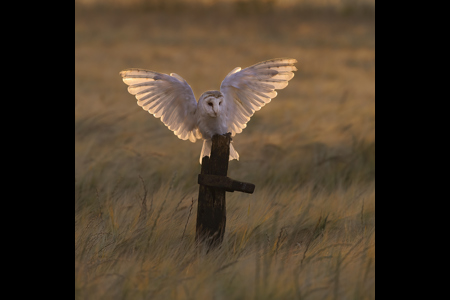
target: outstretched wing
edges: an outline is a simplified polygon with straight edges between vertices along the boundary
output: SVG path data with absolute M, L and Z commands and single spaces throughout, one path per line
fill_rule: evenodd
M 137 98 L 137 104 L 157 118 L 161 118 L 161 121 L 181 139 L 184 140 L 188 139 L 192 142 L 201 137 L 196 125 L 195 118 L 195 113 L 197 105 L 192 89 L 184 79 L 178 75 L 173 73 L 169 75 L 141 69 L 128 69 L 120 72 L 124 82 L 129 85 L 128 92 Z
M 246 126 L 252 115 L 262 107 L 271 101 L 271 99 L 277 96 L 275 89 L 283 89 L 288 85 L 288 81 L 293 78 L 294 73 L 297 69 L 294 65 L 298 60 L 286 58 L 281 58 L 277 59 L 273 59 L 258 63 L 250 67 L 244 69 L 236 68 L 228 74 L 221 84 L 220 90 L 226 100 L 228 119 L 228 130 L 234 135 L 241 132 Z

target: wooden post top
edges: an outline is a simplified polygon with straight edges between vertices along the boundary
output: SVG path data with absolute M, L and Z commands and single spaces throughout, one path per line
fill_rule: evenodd
M 203 157 L 202 164 L 202 173 L 198 175 L 198 183 L 205 186 L 223 189 L 229 192 L 240 191 L 238 192 L 253 193 L 255 188 L 254 184 L 237 181 L 225 176 L 227 175 L 229 155 L 229 150 L 231 139 L 231 132 L 223 135 L 216 134 L 212 138 L 212 146 L 211 153 L 214 153 L 211 158 L 207 157 Z

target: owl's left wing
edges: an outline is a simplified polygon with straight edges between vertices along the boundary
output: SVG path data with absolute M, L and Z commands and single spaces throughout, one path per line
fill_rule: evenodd
M 157 118 L 161 118 L 161 121 L 181 139 L 193 142 L 202 137 L 197 128 L 196 123 L 195 114 L 197 106 L 197 102 L 190 86 L 182 77 L 174 73 L 169 75 L 148 70 L 140 69 L 129 69 L 119 72 L 123 80 L 128 86 L 128 92 L 136 97 L 138 105 Z
M 288 85 L 288 81 L 293 78 L 294 73 L 297 69 L 294 65 L 297 61 L 296 59 L 284 58 L 279 58 L 261 62 L 242 70 L 238 67 L 231 71 L 222 82 L 220 90 L 224 97 L 226 102 L 228 119 L 228 130 L 234 135 L 241 132 L 245 127 L 251 116 L 262 107 L 271 101 L 271 99 L 277 96 L 275 89 L 283 89 Z

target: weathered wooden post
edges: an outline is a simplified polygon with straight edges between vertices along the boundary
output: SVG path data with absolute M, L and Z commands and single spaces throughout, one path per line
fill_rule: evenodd
M 231 133 L 224 135 L 214 135 L 212 139 L 211 157 L 203 157 L 202 162 L 201 173 L 198 177 L 199 189 L 197 218 L 196 229 L 196 242 L 204 242 L 210 247 L 216 247 L 222 243 L 225 231 L 226 221 L 226 201 L 225 192 L 230 192 L 239 191 L 249 193 L 253 193 L 255 186 L 250 183 L 246 183 L 233 180 L 227 177 L 230 144 L 231 138 Z

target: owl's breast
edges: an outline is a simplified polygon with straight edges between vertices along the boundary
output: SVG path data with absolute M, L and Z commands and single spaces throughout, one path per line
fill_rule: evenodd
M 218 134 L 226 134 L 228 131 L 226 118 L 220 116 L 213 118 L 208 116 L 204 116 L 198 119 L 198 128 L 204 139 L 211 139 L 213 135 Z

